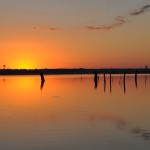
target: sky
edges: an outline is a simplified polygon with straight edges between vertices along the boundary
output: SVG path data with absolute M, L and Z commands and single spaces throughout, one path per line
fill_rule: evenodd
M 0 69 L 5 65 L 5 68 L 19 69 L 52 68 L 129 68 L 150 66 L 150 20 L 150 0 L 0 0 Z

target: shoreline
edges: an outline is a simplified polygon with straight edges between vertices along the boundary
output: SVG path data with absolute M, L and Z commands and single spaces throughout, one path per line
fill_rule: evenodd
M 5 75 L 9 75 L 7 76 L 12 75 L 40 75 L 40 71 L 41 72 L 45 75 L 75 75 L 94 74 L 95 70 L 98 74 L 150 74 L 150 69 L 148 68 L 119 68 L 103 69 L 88 69 L 81 68 L 77 69 L 29 69 L 31 70 L 25 69 L 0 69 L 0 76 Z

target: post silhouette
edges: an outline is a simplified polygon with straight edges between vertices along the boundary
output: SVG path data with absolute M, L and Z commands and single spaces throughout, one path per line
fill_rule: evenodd
M 137 80 L 137 69 L 135 72 L 135 83 L 136 89 L 138 87 Z
M 44 85 L 45 80 L 43 72 L 41 71 L 40 75 L 41 79 L 41 91 Z
M 126 75 L 124 71 L 124 77 L 123 81 L 124 87 L 124 93 L 126 93 Z
M 41 77 L 41 82 L 44 82 L 45 80 L 43 72 L 41 71 L 40 75 Z
M 98 76 L 96 70 L 94 73 L 94 77 L 95 89 L 97 89 L 98 83 Z
M 44 85 L 45 82 L 43 81 L 41 81 L 41 87 L 40 85 L 41 91 L 43 89 Z
M 147 76 L 145 76 L 145 88 L 147 84 Z
M 106 77 L 104 72 L 104 93 L 106 90 Z
M 110 94 L 112 91 L 112 76 L 110 72 Z

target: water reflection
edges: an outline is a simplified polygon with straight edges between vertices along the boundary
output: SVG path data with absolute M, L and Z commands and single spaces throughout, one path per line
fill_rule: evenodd
M 41 82 L 44 82 L 45 80 L 43 72 L 41 70 L 40 74 L 41 78 Z
M 87 117 L 87 121 L 93 122 L 102 121 L 109 121 L 115 123 L 118 129 L 125 129 L 127 122 L 127 121 L 118 116 L 110 114 L 103 114 L 105 115 L 99 114 L 92 114 Z
M 145 86 L 146 88 L 147 80 L 147 76 L 145 76 Z
M 135 84 L 136 88 L 138 88 L 137 77 L 137 72 L 136 70 L 135 77 Z
M 41 81 L 41 87 L 40 85 L 41 91 L 43 89 L 45 81 Z
M 117 128 L 117 129 L 121 130 L 120 129 L 126 130 L 126 132 L 130 131 L 132 132 L 128 132 L 135 135 L 138 136 L 142 137 L 143 140 L 150 140 L 150 131 L 143 129 L 140 127 L 131 128 L 130 126 L 131 125 L 127 123 L 129 122 L 124 119 L 118 116 L 110 114 L 90 114 L 87 118 L 86 120 L 95 124 L 97 122 L 105 122 L 109 121 L 110 122 L 115 123 L 115 124 Z
M 106 91 L 106 76 L 104 72 L 104 94 Z
M 150 131 L 143 129 L 141 127 L 138 127 L 131 129 L 131 132 L 136 135 L 141 137 L 145 140 L 150 140 Z
M 81 73 L 81 83 L 83 80 L 82 74 Z
M 127 91 L 126 84 L 127 84 L 126 81 L 127 83 L 126 79 L 127 77 L 127 80 L 133 80 L 134 82 L 135 87 L 137 90 L 138 86 L 138 79 L 139 77 L 139 80 L 142 79 L 140 80 L 144 79 L 145 87 L 147 86 L 148 75 L 142 76 L 142 75 L 138 77 L 137 77 L 137 75 L 136 73 L 133 79 L 133 76 L 129 76 L 125 74 L 127 73 L 124 73 L 124 74 L 119 77 L 118 75 L 118 77 L 114 75 L 112 77 L 112 74 L 109 74 L 109 89 L 111 94 L 112 92 L 112 86 L 115 82 L 115 84 L 118 83 L 118 84 L 121 89 L 123 88 L 123 91 L 125 95 L 126 93 L 126 89 Z M 95 73 L 94 78 L 94 85 L 96 86 L 94 86 L 96 90 L 98 87 L 99 78 Z M 104 73 L 103 78 L 103 84 L 104 94 L 106 91 L 106 76 Z
M 95 89 L 97 89 L 99 78 L 97 72 L 95 70 L 94 75 L 94 79 Z
M 4 84 L 6 81 L 6 79 L 4 77 L 3 80 Z
M 96 80 L 93 81 L 93 75 L 81 75 L 83 76 L 81 81 L 81 76 L 46 76 L 46 84 L 42 83 L 39 86 L 39 76 L 16 76 L 6 77 L 6 87 L 4 84 L 3 77 L 0 77 L 0 148 L 8 150 L 13 149 L 26 149 L 27 147 L 31 150 L 36 149 L 48 149 L 61 150 L 70 149 L 74 150 L 79 149 L 92 149 L 97 150 L 101 149 L 112 150 L 118 150 L 122 149 L 127 150 L 135 149 L 139 150 L 143 149 L 148 150 L 150 149 L 149 140 L 150 142 L 150 112 L 149 108 L 150 104 L 150 96 L 149 92 L 150 86 L 150 79 L 149 75 L 138 75 L 138 89 L 136 89 L 135 80 L 135 76 L 126 74 L 122 75 L 104 75 L 99 78 L 99 80 L 103 82 L 98 82 L 98 75 Z M 97 90 L 93 89 L 93 84 L 97 83 Z M 38 86 L 42 87 L 42 93 Z M 113 85 L 113 90 L 111 89 Z
M 112 91 L 112 76 L 110 72 L 110 94 Z

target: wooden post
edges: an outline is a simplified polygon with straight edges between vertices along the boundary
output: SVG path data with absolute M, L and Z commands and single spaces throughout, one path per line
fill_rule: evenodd
M 112 77 L 110 72 L 110 94 L 112 90 Z
M 135 76 L 135 83 L 136 89 L 138 87 L 137 80 L 137 71 L 136 69 Z
M 106 81 L 105 72 L 104 75 L 104 93 L 106 90 Z
M 124 85 L 124 93 L 126 93 L 126 75 L 124 71 L 124 81 L 123 79 Z

